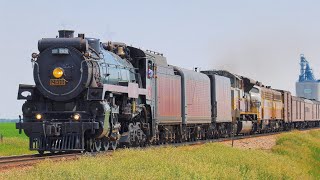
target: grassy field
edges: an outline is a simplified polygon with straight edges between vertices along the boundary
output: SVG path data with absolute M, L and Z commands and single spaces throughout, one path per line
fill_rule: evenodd
M 28 139 L 23 133 L 21 134 L 20 135 L 17 129 L 15 129 L 15 123 L 0 123 L 0 136 L 2 133 L 3 139 L 4 140 L 0 141 L 0 156 L 18 155 L 25 154 L 30 154 L 35 153 L 28 150 Z
M 226 179 L 320 179 L 320 131 L 302 132 L 295 131 L 280 136 L 277 141 L 277 145 L 270 151 L 254 150 L 246 150 L 233 148 L 217 143 L 211 143 L 203 145 L 195 146 L 156 148 L 150 148 L 141 150 L 133 149 L 126 149 L 117 151 L 109 155 L 101 155 L 94 157 L 82 157 L 78 160 L 74 161 L 56 162 L 47 161 L 43 162 L 31 169 L 6 172 L 0 175 L 0 179 L 15 179 L 19 178 L 28 179 L 66 179 Z
M 305 168 L 310 175 L 316 179 L 320 179 L 320 130 L 315 130 L 307 133 L 299 132 L 288 133 L 281 136 L 277 141 L 277 145 L 273 149 L 273 153 L 289 158 L 301 166 Z

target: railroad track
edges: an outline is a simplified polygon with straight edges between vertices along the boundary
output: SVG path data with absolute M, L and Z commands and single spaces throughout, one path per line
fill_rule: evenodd
M 279 134 L 289 132 L 291 131 L 280 131 L 278 132 L 274 132 L 258 134 L 246 135 L 239 135 L 232 137 L 223 137 L 216 139 L 199 140 L 195 141 L 179 143 L 166 144 L 156 145 L 159 146 L 176 146 L 176 147 L 188 145 L 199 145 L 207 143 L 221 142 L 230 141 L 234 140 L 234 141 L 238 140 L 245 139 L 253 138 L 270 136 Z M 320 129 L 320 127 L 315 127 L 314 128 L 302 129 L 297 130 L 299 131 L 306 131 Z
M 79 157 L 88 153 L 58 153 L 54 154 L 49 153 L 42 155 L 42 156 L 38 154 L 28 155 L 14 156 L 0 157 L 0 171 L 3 170 L 9 169 L 9 168 L 30 166 L 35 164 L 41 161 L 48 159 L 55 161 L 61 160 L 64 159 L 70 160 L 74 159 L 78 159 Z M 176 143 L 165 144 L 155 145 L 157 147 L 161 147 L 176 146 L 174 147 L 193 145 L 199 145 L 207 143 L 220 142 L 230 141 L 234 140 L 234 141 L 243 139 L 261 137 L 270 136 L 279 134 L 284 133 L 283 131 L 281 132 L 275 132 L 263 134 L 257 134 L 242 136 L 228 137 L 216 139 L 200 140 L 190 142 Z M 106 154 L 111 152 L 109 151 L 102 151 L 104 152 L 94 153 L 90 153 L 88 155 Z M 298 131 L 303 131 L 316 129 L 320 129 L 319 127 L 317 128 L 303 129 Z M 284 132 L 288 132 L 290 131 L 286 131 Z M 146 148 L 149 147 L 148 145 Z
M 11 156 L 4 157 L 0 157 L 0 169 L 3 170 L 10 168 L 24 166 L 24 167 L 27 166 L 33 165 L 41 161 L 48 159 L 55 161 L 65 159 L 76 159 L 83 153 L 59 153 L 57 154 L 46 154 L 42 156 L 37 154 L 31 155 Z

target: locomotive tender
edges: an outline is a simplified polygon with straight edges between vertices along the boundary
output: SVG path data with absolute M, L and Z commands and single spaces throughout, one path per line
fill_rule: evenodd
M 98 151 L 122 147 L 143 146 L 149 144 L 169 143 L 191 141 L 229 136 L 233 133 L 238 134 L 244 134 L 286 130 L 297 127 L 302 128 L 308 126 L 319 126 L 320 112 L 320 102 L 294 97 L 288 91 L 276 90 L 263 86 L 260 82 L 225 71 L 212 70 L 198 72 L 170 65 L 162 54 L 129 46 L 123 43 L 109 42 L 103 43 L 97 38 L 87 38 L 83 33 L 74 38 L 74 31 L 68 30 L 60 30 L 58 38 L 46 38 L 39 40 L 38 45 L 39 53 L 32 53 L 33 73 L 35 85 L 19 85 L 18 99 L 26 100 L 22 107 L 23 117 L 15 126 L 30 138 L 30 150 L 38 150 L 40 154 L 46 151 L 54 152 L 67 151 Z

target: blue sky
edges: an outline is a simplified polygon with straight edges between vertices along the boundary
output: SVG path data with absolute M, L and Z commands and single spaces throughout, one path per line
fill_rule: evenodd
M 32 52 L 37 52 L 37 41 L 43 37 L 56 37 L 58 29 L 73 29 L 78 33 L 84 33 L 88 36 L 99 38 L 103 41 L 119 41 L 145 49 L 155 50 L 165 54 L 169 63 L 187 68 L 199 67 L 203 69 L 226 69 L 236 73 L 251 77 L 275 88 L 290 90 L 294 93 L 294 85 L 298 78 L 299 70 L 299 54 L 304 53 L 314 69 L 316 77 L 320 79 L 320 53 L 319 49 L 320 41 L 320 1 L 274 0 L 256 1 L 252 0 L 200 1 L 141 1 L 137 0 L 133 1 L 79 1 L 50 1 L 46 0 L 38 1 L 32 0 L 24 1 L 10 0 L 6 1 L 0 0 L 0 31 L 1 39 L 0 48 L 2 67 L 0 73 L 2 84 L 0 90 L 2 96 L 0 106 L 0 117 L 14 118 L 21 114 L 21 108 L 22 102 L 16 100 L 18 83 L 33 84 L 32 70 L 30 58 Z

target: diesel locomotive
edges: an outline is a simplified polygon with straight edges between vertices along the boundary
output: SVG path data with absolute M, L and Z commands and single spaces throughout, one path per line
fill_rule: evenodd
M 168 64 L 163 54 L 148 50 L 144 50 L 118 42 L 102 42 L 98 39 L 85 37 L 85 34 L 79 34 L 75 38 L 73 30 L 60 30 L 57 38 L 44 38 L 38 41 L 38 53 L 32 53 L 33 74 L 35 85 L 19 84 L 18 99 L 26 101 L 22 107 L 23 116 L 15 126 L 20 132 L 24 132 L 30 139 L 29 150 L 36 150 L 41 154 L 47 151 L 53 152 L 70 151 L 98 151 L 112 149 L 119 147 L 133 147 L 153 144 L 181 142 L 223 137 L 232 135 L 270 132 L 315 126 L 319 126 L 320 112 L 320 102 L 294 97 L 287 91 L 272 89 L 255 80 L 222 70 L 193 71 Z

